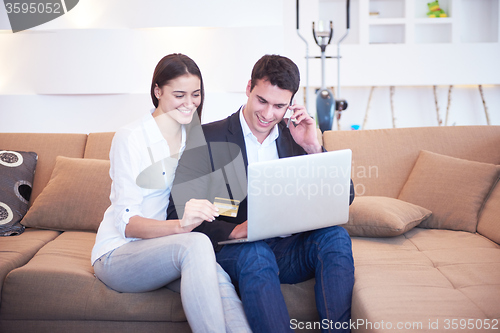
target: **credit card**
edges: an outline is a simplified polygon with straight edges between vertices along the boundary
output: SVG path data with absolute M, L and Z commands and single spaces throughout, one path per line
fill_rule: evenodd
M 219 215 L 221 215 L 231 217 L 236 217 L 239 209 L 240 201 L 238 200 L 221 198 L 219 197 L 215 197 L 214 201 L 214 205 L 219 209 Z

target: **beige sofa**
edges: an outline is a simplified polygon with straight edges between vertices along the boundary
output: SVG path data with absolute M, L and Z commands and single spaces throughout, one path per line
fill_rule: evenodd
M 346 228 L 351 233 L 356 272 L 352 308 L 352 330 L 359 332 L 434 332 L 454 329 L 465 332 L 500 329 L 500 187 L 497 183 L 500 170 L 500 126 L 468 126 L 327 132 L 322 136 L 326 150 L 349 148 L 353 151 L 352 176 L 357 193 Z M 168 288 L 141 294 L 118 293 L 108 289 L 93 274 L 90 255 L 100 217 L 109 202 L 108 154 L 113 133 L 71 134 L 16 134 L 0 133 L 0 149 L 38 152 L 38 159 L 30 208 L 24 220 L 28 226 L 22 235 L 0 238 L 0 332 L 190 332 L 178 293 Z M 282 286 L 292 320 L 291 326 L 298 331 L 315 331 L 335 323 L 318 322 L 313 293 L 314 279 L 300 284 Z

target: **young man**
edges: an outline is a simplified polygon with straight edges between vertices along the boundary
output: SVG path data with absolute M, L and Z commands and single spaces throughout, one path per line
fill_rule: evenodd
M 247 165 L 255 162 L 306 154 L 320 153 L 324 150 L 318 142 L 315 122 L 308 114 L 303 106 L 291 103 L 299 87 L 300 78 L 298 68 L 290 59 L 275 55 L 266 55 L 256 63 L 246 89 L 248 102 L 238 111 L 224 120 L 204 125 L 202 134 L 190 136 L 199 138 L 187 146 L 177 168 L 169 211 L 169 218 L 176 218 L 177 213 L 182 216 L 183 207 L 190 198 L 205 199 L 213 202 L 215 197 L 227 197 L 242 200 L 236 217 L 220 216 L 214 220 L 210 218 L 194 230 L 207 234 L 212 241 L 216 250 L 217 261 L 231 277 L 240 294 L 249 323 L 254 332 L 292 332 L 289 316 L 279 283 L 295 284 L 316 277 L 315 293 L 317 308 L 325 330 L 329 331 L 342 325 L 348 332 L 354 276 L 354 270 L 350 237 L 342 227 L 337 226 L 254 242 L 218 246 L 217 241 L 247 237 L 246 174 Z M 283 119 L 288 108 L 293 111 L 292 122 L 288 127 Z M 351 201 L 355 197 L 351 181 Z

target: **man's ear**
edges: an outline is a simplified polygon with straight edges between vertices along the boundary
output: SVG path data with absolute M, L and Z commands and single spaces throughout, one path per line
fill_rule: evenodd
M 249 80 L 246 88 L 246 93 L 247 97 L 249 97 L 251 92 L 251 80 Z

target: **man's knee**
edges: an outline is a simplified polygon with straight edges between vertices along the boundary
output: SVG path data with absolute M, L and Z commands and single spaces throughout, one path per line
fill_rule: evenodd
M 318 252 L 331 252 L 339 254 L 347 255 L 352 257 L 352 245 L 350 237 L 346 230 L 342 227 L 338 226 L 334 226 L 330 227 L 316 230 L 313 235 L 314 241 L 318 246 Z
M 332 226 L 313 231 L 313 237 L 319 241 L 341 241 L 351 243 L 350 237 L 346 230 L 342 227 L 338 226 Z
M 248 267 L 257 266 L 272 266 L 277 268 L 276 258 L 273 252 L 266 242 L 262 241 L 253 242 L 242 245 L 242 249 L 239 255 L 238 259 L 241 264 Z
M 259 241 L 255 242 L 251 242 L 243 244 L 227 245 L 223 248 L 218 256 L 218 260 L 224 268 L 222 262 L 225 260 L 221 257 L 228 258 L 235 258 L 237 263 L 236 264 L 240 271 L 254 272 L 263 269 L 272 269 L 278 272 L 278 268 L 275 255 L 269 246 L 263 241 Z
M 241 278 L 247 281 L 260 278 L 268 279 L 273 276 L 278 277 L 279 271 L 275 255 L 266 243 L 262 241 L 240 244 L 226 245 L 217 255 L 217 261 L 230 276 L 236 288 L 240 287 Z

